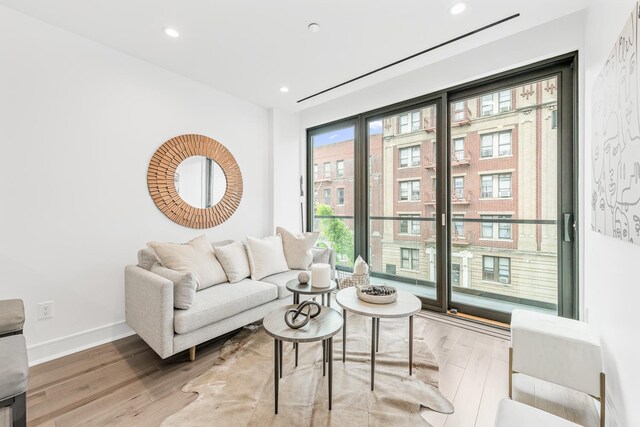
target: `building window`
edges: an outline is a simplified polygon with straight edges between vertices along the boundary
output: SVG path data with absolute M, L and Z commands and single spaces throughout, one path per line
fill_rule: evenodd
M 337 205 L 339 206 L 343 206 L 344 204 L 344 188 L 338 188 L 337 191 Z
M 493 197 L 493 175 L 482 175 L 481 178 L 481 198 L 489 198 Z
M 457 139 L 453 139 L 454 152 L 454 156 L 455 160 L 460 161 L 464 159 L 464 138 L 455 138 Z
M 512 236 L 512 223 L 503 223 L 498 221 L 482 222 L 481 227 L 481 238 L 488 239 L 495 239 L 496 237 L 501 240 L 511 240 Z M 484 220 L 512 219 L 512 215 L 481 215 L 480 218 Z
M 400 181 L 399 186 L 400 184 L 400 200 L 403 201 L 420 201 L 420 180 L 412 180 L 410 181 Z
M 502 113 L 507 112 L 511 110 L 511 91 L 509 90 L 499 91 L 499 109 L 500 113 Z
M 404 114 L 399 116 L 399 127 L 400 133 L 408 133 L 409 131 L 409 116 L 408 114 Z
M 557 109 L 551 111 L 551 127 L 552 129 L 556 129 L 557 127 Z
M 481 97 L 481 117 L 485 117 L 488 116 L 493 115 L 493 97 L 490 93 L 489 95 L 485 95 Z
M 481 198 L 491 198 L 495 197 L 504 198 L 508 198 L 512 196 L 511 188 L 512 188 L 511 182 L 512 174 L 508 173 L 509 174 L 499 174 L 481 175 Z
M 419 267 L 419 250 L 417 249 L 401 248 L 401 268 L 405 269 L 414 270 L 418 271 Z
M 331 174 L 331 165 L 329 162 L 325 162 L 324 165 L 324 178 L 330 178 Z
M 511 283 L 510 270 L 510 258 L 490 256 L 483 256 L 483 280 L 498 282 L 505 284 Z
M 453 177 L 454 195 L 454 197 L 458 200 L 464 200 L 464 178 L 463 176 L 459 176 L 457 177 Z
M 421 115 L 419 111 L 417 111 L 411 113 L 411 129 L 412 131 L 416 131 L 420 129 L 420 115 Z
M 453 227 L 454 237 L 459 238 L 464 238 L 464 222 L 462 221 L 456 221 L 456 219 L 464 218 L 464 214 L 453 214 Z
M 451 280 L 453 285 L 455 286 L 459 286 L 460 284 L 460 275 L 461 271 L 460 264 L 455 263 L 451 263 Z
M 409 147 L 399 149 L 399 159 L 400 157 L 399 167 L 410 167 L 408 166 L 414 167 L 420 165 L 420 145 Z
M 405 234 L 420 235 L 420 222 L 407 219 L 408 220 L 400 220 L 400 233 Z M 417 218 L 420 216 L 416 214 L 401 214 L 398 216 L 403 217 L 410 218 Z
M 325 189 L 324 192 L 324 202 L 325 204 L 330 205 L 331 203 L 331 189 Z
M 506 198 L 511 197 L 511 174 L 500 174 L 498 177 L 499 187 L 499 191 L 498 193 L 500 198 Z
M 336 176 L 339 177 L 343 177 L 344 175 L 344 160 L 338 160 L 336 163 Z
M 511 130 L 507 131 L 484 134 L 481 137 L 481 157 L 483 158 L 494 157 L 495 153 L 498 153 L 498 156 L 507 156 L 512 154 L 512 135 Z
M 454 121 L 457 122 L 461 121 L 465 119 L 465 110 L 464 101 L 453 102 Z
M 314 179 L 317 179 L 318 177 L 318 164 L 314 164 L 313 168 L 314 174 Z

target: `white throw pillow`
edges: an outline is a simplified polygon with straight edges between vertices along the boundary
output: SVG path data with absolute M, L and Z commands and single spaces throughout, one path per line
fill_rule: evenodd
M 284 253 L 288 267 L 291 269 L 297 269 L 308 270 L 310 265 L 313 261 L 313 257 L 312 248 L 319 236 L 319 232 L 308 232 L 301 234 L 292 233 L 285 229 L 277 226 L 276 233 L 282 237 L 283 247 Z
M 215 247 L 215 253 L 217 258 L 220 262 L 227 276 L 230 283 L 236 283 L 250 276 L 250 270 L 249 263 L 246 251 L 241 242 L 234 242 L 223 246 Z
M 260 280 L 265 277 L 289 270 L 284 253 L 281 236 L 270 236 L 263 239 L 259 239 L 251 237 L 247 237 L 247 247 L 252 280 Z
M 206 236 L 202 235 L 184 244 L 172 243 L 149 242 L 147 245 L 153 250 L 161 264 L 165 267 L 182 273 L 192 272 L 198 284 L 198 291 L 220 283 L 226 282 L 227 278 L 224 270 L 216 258 L 213 249 Z
M 164 267 L 157 262 L 152 265 L 152 266 L 150 271 L 172 281 L 174 285 L 174 307 L 178 309 L 190 309 L 195 299 L 198 284 L 192 272 L 180 272 Z

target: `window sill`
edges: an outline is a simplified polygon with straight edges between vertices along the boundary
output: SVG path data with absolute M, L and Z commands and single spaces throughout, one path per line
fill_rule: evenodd
M 410 166 L 400 166 L 399 165 L 398 170 L 410 169 L 419 168 L 420 166 L 420 164 L 416 165 Z
M 504 159 L 513 157 L 513 154 L 509 154 L 511 155 L 496 156 L 492 156 L 480 157 L 479 160 L 485 160 L 500 159 Z
M 499 200 L 513 200 L 513 197 L 480 197 L 479 200 L 488 200 L 492 201 Z
M 480 236 L 479 241 L 498 242 L 512 243 L 515 242 L 511 239 L 503 239 L 497 238 L 499 239 L 493 238 L 487 238 L 481 237 Z
M 496 281 L 485 280 L 481 280 L 481 283 L 489 285 L 499 285 L 504 287 L 505 286 L 512 286 L 512 283 L 503 283 Z

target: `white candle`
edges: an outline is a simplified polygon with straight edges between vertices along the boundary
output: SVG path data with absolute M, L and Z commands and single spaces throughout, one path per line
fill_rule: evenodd
M 330 286 L 331 276 L 331 265 L 322 263 L 311 264 L 311 286 L 318 288 L 327 288 Z

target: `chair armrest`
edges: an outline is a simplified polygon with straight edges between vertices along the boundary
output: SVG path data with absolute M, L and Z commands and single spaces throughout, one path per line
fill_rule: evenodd
M 137 266 L 130 265 L 125 267 L 125 318 L 127 323 L 160 357 L 165 358 L 173 355 L 173 341 L 174 335 L 173 320 L 174 316 L 173 283 L 169 280 L 149 271 Z

